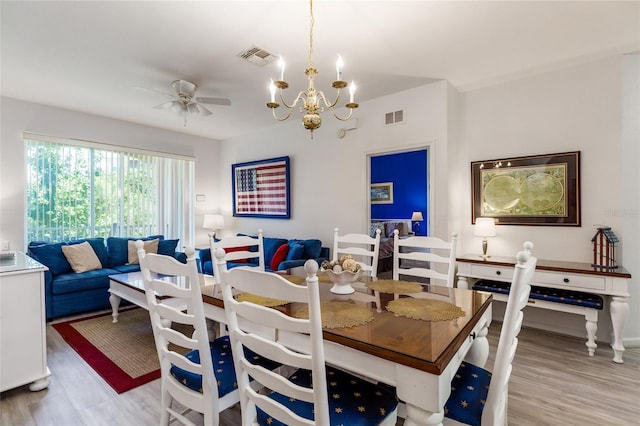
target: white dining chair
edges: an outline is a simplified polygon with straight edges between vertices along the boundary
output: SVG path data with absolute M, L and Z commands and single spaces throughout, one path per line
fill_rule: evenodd
M 456 260 L 457 233 L 452 233 L 450 241 L 430 236 L 411 236 L 404 238 L 399 238 L 398 230 L 394 230 L 393 280 L 399 280 L 401 275 L 426 279 L 429 284 L 440 285 L 453 288 Z
M 173 418 L 186 425 L 196 426 L 188 417 L 188 412 L 195 411 L 204 415 L 204 426 L 219 425 L 219 413 L 239 402 L 239 398 L 229 337 L 224 335 L 210 343 L 203 308 L 203 302 L 194 249 L 189 246 L 186 250 L 188 263 L 184 264 L 169 256 L 145 253 L 142 241 L 136 241 L 141 272 L 143 277 L 148 308 L 161 369 L 161 418 L 159 424 L 166 426 Z M 172 301 L 171 305 L 162 302 L 167 296 Z M 186 408 L 174 408 L 174 401 Z M 179 324 L 183 326 L 172 328 L 172 324 Z M 175 299 L 182 299 L 184 303 L 177 303 Z
M 226 237 L 216 240 L 210 237 L 210 246 L 213 264 L 214 280 L 217 284 L 219 281 L 219 275 L 217 265 L 213 256 L 217 248 L 223 248 L 227 254 L 227 261 L 236 264 L 235 266 L 243 266 L 239 264 L 246 264 L 246 266 L 257 267 L 260 271 L 265 271 L 263 237 L 263 232 L 261 228 L 258 232 L 257 238 L 255 237 L 243 235 Z
M 244 426 L 255 425 L 395 425 L 397 420 L 397 399 L 392 388 L 367 381 L 341 370 L 325 365 L 319 291 L 317 274 L 318 265 L 313 259 L 305 262 L 306 284 L 293 284 L 280 275 L 248 268 L 235 268 L 227 271 L 223 250 L 218 250 L 215 256 L 221 270 L 221 283 L 226 316 L 235 360 L 238 385 L 240 390 L 241 412 Z M 252 295 L 308 305 L 308 318 L 290 316 L 279 310 L 248 301 L 238 301 L 233 295 L 240 293 L 248 293 Z M 243 354 L 245 347 L 272 360 L 282 363 L 282 369 L 270 370 L 257 366 Z M 286 335 L 307 342 L 300 347 L 290 348 L 285 345 L 281 338 Z M 250 382 L 250 377 L 270 391 L 265 393 L 256 392 Z M 275 334 L 256 331 L 266 329 L 278 330 Z
M 367 276 L 372 280 L 377 280 L 377 275 L 381 230 L 377 228 L 374 238 L 367 234 L 349 233 L 350 234 L 339 235 L 339 228 L 335 227 L 334 234 L 332 260 L 336 261 L 343 255 L 352 255 L 356 261 L 361 267 L 363 275 Z M 381 312 L 381 305 L 379 292 L 369 290 L 363 283 L 353 283 L 352 287 L 358 290 L 361 295 L 360 300 L 369 300 L 375 304 L 378 312 Z
M 467 362 L 463 362 L 456 373 L 451 385 L 451 394 L 445 405 L 445 425 L 457 425 L 498 426 L 507 424 L 508 384 L 518 343 L 518 335 L 522 326 L 523 316 L 522 310 L 526 306 L 531 288 L 531 283 L 538 259 L 530 254 L 533 246 L 530 242 L 525 242 L 523 251 L 518 253 L 503 321 L 493 369 L 493 373 Z

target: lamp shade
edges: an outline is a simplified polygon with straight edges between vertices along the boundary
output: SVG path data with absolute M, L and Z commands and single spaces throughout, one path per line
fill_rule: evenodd
M 412 214 L 411 221 L 421 221 L 425 220 L 423 218 L 422 212 L 418 211 L 414 211 Z
M 475 223 L 474 234 L 475 236 L 486 237 L 492 237 L 496 236 L 495 218 L 477 218 Z
M 209 215 L 204 215 L 203 228 L 215 230 L 216 229 L 222 229 L 224 226 L 224 219 L 222 215 L 216 214 L 207 214 Z

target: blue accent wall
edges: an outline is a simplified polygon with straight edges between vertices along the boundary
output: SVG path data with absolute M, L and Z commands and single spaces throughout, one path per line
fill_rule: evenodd
M 428 214 L 427 176 L 428 154 L 427 150 L 419 150 L 386 155 L 372 156 L 370 160 L 371 183 L 393 182 L 393 204 L 371 204 L 371 219 L 410 219 L 413 211 L 421 211 L 425 220 L 419 223 L 420 227 L 414 229 L 418 235 L 427 235 Z

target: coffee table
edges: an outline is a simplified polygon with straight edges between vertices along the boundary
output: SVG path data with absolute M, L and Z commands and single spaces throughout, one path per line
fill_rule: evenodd
M 118 322 L 120 304 L 122 299 L 126 300 L 138 306 L 148 310 L 142 273 L 137 272 L 117 274 L 109 276 L 110 284 L 109 290 L 110 294 L 109 299 L 112 309 L 113 324 Z M 167 296 L 158 295 L 164 304 L 180 309 L 186 309 L 184 302 L 179 302 L 175 299 Z M 214 281 L 213 276 L 199 274 L 201 285 L 213 285 Z M 166 279 L 170 280 L 175 277 L 167 277 Z

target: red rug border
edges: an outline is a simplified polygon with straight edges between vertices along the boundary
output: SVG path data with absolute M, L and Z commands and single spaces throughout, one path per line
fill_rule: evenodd
M 136 378 L 130 376 L 105 355 L 74 328 L 72 324 L 104 316 L 111 316 L 111 312 L 108 312 L 75 319 L 52 324 L 52 326 L 61 336 L 89 366 L 119 394 L 127 391 L 161 377 L 160 368 L 151 372 Z M 138 307 L 132 307 L 128 309 L 123 309 L 119 311 L 120 313 L 129 311 L 135 309 L 143 309 Z

